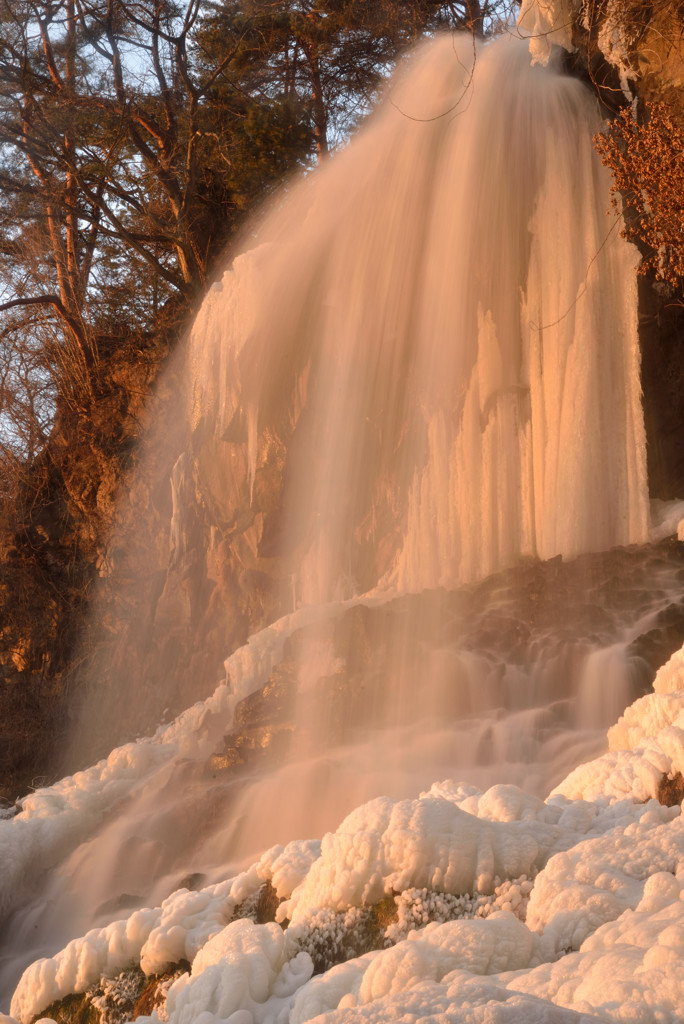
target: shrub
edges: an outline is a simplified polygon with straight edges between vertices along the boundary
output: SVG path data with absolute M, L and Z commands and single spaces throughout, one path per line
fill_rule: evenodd
M 595 136 L 594 142 L 603 163 L 613 171 L 612 201 L 615 209 L 622 209 L 625 223 L 623 236 L 637 244 L 643 255 L 640 273 L 652 270 L 658 280 L 665 282 L 680 292 L 684 284 L 684 130 L 674 119 L 666 104 L 661 102 L 649 106 L 647 121 L 639 123 L 633 107 L 625 108 L 603 133 Z

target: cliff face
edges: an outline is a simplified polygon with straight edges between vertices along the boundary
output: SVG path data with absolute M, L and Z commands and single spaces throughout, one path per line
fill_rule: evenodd
M 648 439 L 649 480 L 652 497 L 667 499 L 684 496 L 684 311 L 682 281 L 677 288 L 658 279 L 651 269 L 640 281 L 640 328 L 643 397 Z M 606 55 L 636 98 L 638 122 L 647 123 L 654 105 L 663 105 L 678 128 L 684 127 L 684 21 L 680 4 L 655 0 L 646 4 L 632 0 L 614 0 L 596 10 L 588 28 L 580 28 L 576 36 L 577 47 L 597 59 L 597 45 L 607 51 Z M 683 200 L 679 213 L 679 251 L 684 247 Z M 667 172 L 657 165 L 653 175 L 674 173 L 675 165 L 671 162 Z M 670 159 L 681 162 L 683 154 L 673 152 Z M 611 50 L 611 40 L 617 40 L 617 46 Z M 619 28 L 621 17 L 626 28 Z M 661 186 L 655 182 L 656 195 Z M 641 251 L 649 255 L 645 245 Z
M 632 93 L 646 106 L 665 101 L 681 115 L 683 108 L 684 62 L 682 10 L 679 4 L 672 0 L 586 0 L 573 10 L 572 42 L 581 61 L 599 85 L 605 83 L 606 92 L 610 86 L 615 92 L 615 83 L 611 81 L 611 68 L 626 101 Z
M 648 123 L 653 108 L 662 105 L 676 127 L 684 127 L 684 17 L 681 4 L 668 0 L 564 0 L 542 5 L 532 0 L 523 4 L 531 29 L 553 33 L 536 44 L 542 59 L 548 59 L 550 41 L 565 48 L 564 65 L 569 72 L 580 76 L 599 97 L 608 118 L 632 105 L 639 125 Z M 648 443 L 649 488 L 653 498 L 670 499 L 684 496 L 684 294 L 681 279 L 678 286 L 659 280 L 653 268 L 640 277 L 639 303 L 643 401 Z M 659 174 L 671 174 L 683 155 L 672 152 L 672 161 L 643 166 L 643 184 L 657 196 L 660 189 Z M 679 228 L 675 227 L 675 245 L 681 253 L 684 248 L 684 200 L 679 211 Z M 636 239 L 645 258 L 653 255 L 652 247 Z

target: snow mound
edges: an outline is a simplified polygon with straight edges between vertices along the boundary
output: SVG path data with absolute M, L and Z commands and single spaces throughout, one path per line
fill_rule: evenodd
M 170 970 L 166 1004 L 140 1022 L 182 1024 L 284 1024 L 407 1021 L 567 1024 L 600 1020 L 636 1024 L 676 1024 L 684 1004 L 684 980 L 678 967 L 684 954 L 684 822 L 679 804 L 665 806 L 655 798 L 663 779 L 684 770 L 684 652 L 680 651 L 658 673 L 655 692 L 635 701 L 608 732 L 608 752 L 572 772 L 545 801 L 505 784 L 484 791 L 446 779 L 412 800 L 375 799 L 357 808 L 321 839 L 273 847 L 244 872 L 194 893 L 181 888 L 156 908 L 143 909 L 72 942 L 53 957 L 37 961 L 25 971 L 10 1006 L 14 1021 L 27 1024 L 56 1000 L 87 988 L 137 962 L 147 975 Z M 262 924 L 240 916 L 268 882 L 280 901 L 276 921 Z M 64 793 L 59 789 L 36 797 L 23 812 L 26 820 L 50 820 Z M 177 977 L 180 960 L 192 965 Z M 64 783 L 69 794 L 79 781 Z

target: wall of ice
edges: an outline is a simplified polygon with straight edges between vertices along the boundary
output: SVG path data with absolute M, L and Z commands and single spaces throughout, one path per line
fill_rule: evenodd
M 209 294 L 192 337 L 193 419 L 207 492 L 236 522 L 235 552 L 245 566 L 278 576 L 295 602 L 316 602 L 388 585 L 404 590 L 460 585 L 512 564 L 522 555 L 546 558 L 647 540 L 648 519 L 644 429 L 640 398 L 635 279 L 636 251 L 620 239 L 618 223 L 608 212 L 609 179 L 591 145 L 599 123 L 595 102 L 581 84 L 546 68 L 530 67 L 526 45 L 508 37 L 474 52 L 471 39 L 446 37 L 420 50 L 361 135 L 323 171 L 295 188 L 259 228 L 257 249 L 239 258 Z M 253 523 L 248 537 L 240 533 L 235 490 L 242 473 L 250 493 Z

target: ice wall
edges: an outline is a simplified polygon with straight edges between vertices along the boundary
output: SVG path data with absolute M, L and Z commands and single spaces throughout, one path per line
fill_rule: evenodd
M 645 443 L 640 397 L 634 268 L 637 254 L 619 236 L 619 224 L 609 212 L 608 181 L 591 143 L 600 122 L 593 100 L 579 83 L 530 64 L 525 43 L 508 37 L 475 52 L 471 39 L 446 37 L 426 45 L 395 85 L 365 131 L 322 172 L 301 183 L 261 226 L 256 250 L 238 259 L 212 293 L 193 333 L 194 420 L 216 422 L 217 456 L 234 468 L 245 463 L 254 502 L 265 500 L 252 486 L 269 444 L 282 446 L 277 552 L 297 603 L 327 600 L 383 585 L 411 591 L 475 580 L 529 555 L 546 559 L 646 540 L 648 525 Z M 260 558 L 268 511 L 252 538 L 255 559 Z

